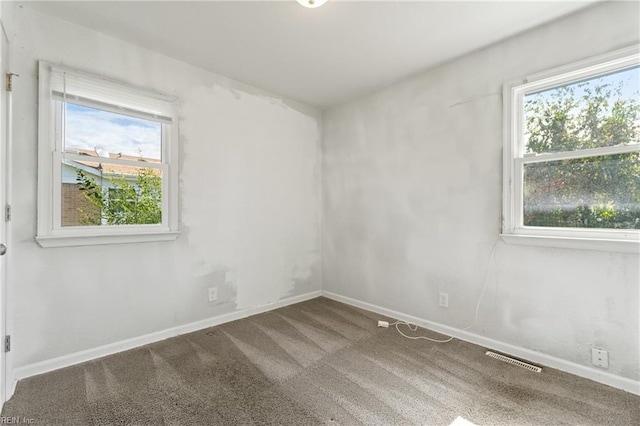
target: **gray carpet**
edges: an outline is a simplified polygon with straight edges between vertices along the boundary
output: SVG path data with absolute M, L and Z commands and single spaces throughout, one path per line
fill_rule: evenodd
M 322 297 L 298 304 L 20 381 L 15 394 L 5 405 L 1 415 L 30 419 L 37 425 L 169 425 L 282 424 L 290 425 L 345 424 L 389 425 L 393 424 L 449 425 L 459 416 L 477 425 L 589 425 L 640 425 L 640 397 L 548 368 L 539 374 L 486 357 L 483 348 L 457 340 L 443 344 L 403 339 L 394 329 L 378 329 L 375 322 L 382 317 Z M 421 334 L 442 337 L 420 329 Z

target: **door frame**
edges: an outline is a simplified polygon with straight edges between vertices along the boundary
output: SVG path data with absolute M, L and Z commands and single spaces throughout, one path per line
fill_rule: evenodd
M 7 336 L 7 265 L 11 250 L 10 237 L 10 219 L 6 217 L 6 206 L 10 206 L 11 175 L 11 92 L 7 90 L 6 77 L 9 70 L 9 42 L 0 11 L 0 148 L 0 242 L 5 244 L 8 248 L 6 255 L 0 257 L 0 408 L 11 394 L 13 389 L 13 385 L 7 378 L 7 362 L 8 354 L 5 350 L 5 336 Z

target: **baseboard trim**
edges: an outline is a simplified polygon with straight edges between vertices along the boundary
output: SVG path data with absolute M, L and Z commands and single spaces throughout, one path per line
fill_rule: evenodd
M 389 309 L 376 305 L 327 291 L 322 291 L 322 295 L 330 299 L 400 320 L 407 321 L 443 334 L 490 349 L 523 359 L 585 378 L 635 394 L 640 396 L 640 382 L 591 368 L 539 352 L 489 338 L 473 333 Z
M 17 368 L 8 379 L 8 383 L 13 383 L 5 399 L 10 399 L 14 392 L 18 380 L 85 362 L 173 337 L 229 322 L 322 296 L 353 306 L 412 323 L 477 345 L 582 377 L 635 394 L 640 396 L 640 382 L 597 370 L 545 354 L 492 339 L 452 327 L 358 300 L 331 292 L 318 290 L 255 307 L 232 312 L 214 317 L 129 339 L 78 352 Z
M 301 295 L 289 297 L 281 300 L 254 307 L 236 311 L 203 320 L 190 323 L 105 345 L 73 353 L 59 357 L 31 364 L 17 368 L 13 371 L 12 377 L 8 377 L 12 384 L 7 400 L 13 395 L 18 380 L 103 357 L 180 335 L 200 330 L 244 318 L 254 315 L 322 296 L 322 292 L 318 290 Z

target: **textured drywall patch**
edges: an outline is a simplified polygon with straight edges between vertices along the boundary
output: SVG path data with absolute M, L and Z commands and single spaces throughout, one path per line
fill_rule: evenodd
M 199 86 L 188 90 L 181 100 L 181 130 L 183 145 L 183 167 L 181 175 L 183 192 L 182 223 L 189 228 L 188 243 L 208 265 L 222 265 L 234 275 L 229 281 L 237 291 L 236 306 L 241 309 L 274 301 L 292 293 L 296 282 L 306 282 L 312 275 L 312 268 L 319 262 L 318 183 L 317 178 L 319 132 L 316 118 L 305 115 L 281 103 L 214 84 L 210 87 Z
M 471 324 L 478 308 L 478 321 L 472 330 L 484 337 L 591 368 L 591 347 L 606 349 L 611 355 L 608 373 L 636 381 L 640 378 L 639 288 L 640 258 L 635 254 L 494 244 L 500 232 L 502 179 L 502 103 L 499 94 L 503 83 L 639 42 L 638 2 L 604 2 L 599 5 L 453 61 L 382 90 L 323 112 L 323 289 L 458 328 Z M 449 308 L 438 307 L 439 291 L 449 293 Z M 596 35 L 590 36 L 589 28 L 600 28 Z

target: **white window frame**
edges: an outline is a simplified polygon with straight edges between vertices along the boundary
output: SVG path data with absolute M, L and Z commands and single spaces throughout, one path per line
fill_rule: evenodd
M 503 124 L 503 201 L 502 238 L 507 243 L 583 249 L 640 253 L 640 231 L 636 230 L 536 227 L 523 226 L 523 193 L 524 165 L 539 162 L 634 152 L 640 150 L 640 144 L 632 144 L 575 151 L 525 155 L 524 136 L 524 96 L 528 94 L 593 77 L 640 64 L 640 50 L 638 46 L 633 46 L 583 61 L 536 74 L 523 79 L 505 84 L 503 88 Z
M 41 247 L 56 247 L 163 241 L 175 240 L 178 235 L 178 132 L 176 98 L 133 87 L 77 70 L 40 61 L 39 68 L 38 183 L 37 241 Z M 162 123 L 162 159 L 160 163 L 144 162 L 144 168 L 153 168 L 162 170 L 162 223 L 155 225 L 73 226 L 62 227 L 61 222 L 61 176 L 63 160 L 87 161 L 87 157 L 63 152 L 61 131 L 62 121 L 62 104 L 59 93 L 54 93 L 53 75 L 61 75 L 83 82 L 83 98 L 75 97 L 72 102 L 121 114 L 124 109 L 128 115 L 144 118 L 154 117 Z M 126 160 L 99 157 L 101 163 L 131 165 Z M 156 109 L 163 114 L 156 115 Z

